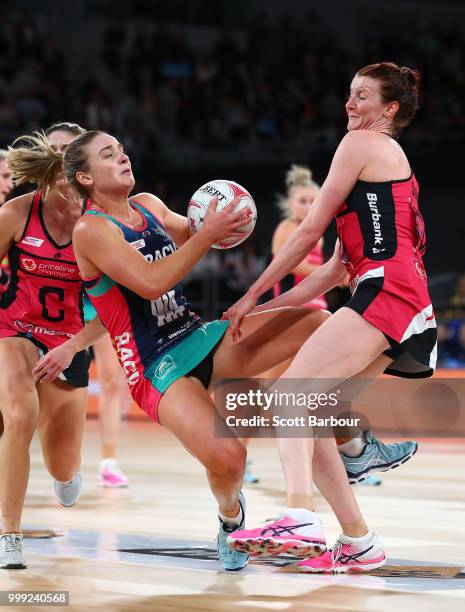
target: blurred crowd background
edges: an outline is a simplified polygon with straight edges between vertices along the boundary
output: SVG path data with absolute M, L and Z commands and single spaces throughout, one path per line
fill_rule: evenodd
M 244 184 L 255 197 L 259 213 L 257 231 L 243 246 L 224 252 L 211 252 L 190 276 L 186 293 L 206 317 L 213 317 L 247 289 L 270 259 L 270 236 L 280 217 L 275 195 L 284 189 L 284 174 L 291 162 L 310 165 L 318 182 L 323 182 L 333 153 L 346 127 L 344 104 L 351 79 L 359 66 L 387 59 L 421 70 L 423 81 L 422 105 L 416 119 L 400 138 L 421 185 L 420 203 L 426 222 L 428 242 L 426 261 L 432 295 L 440 324 L 440 359 L 445 366 L 465 365 L 465 263 L 462 248 L 464 229 L 462 173 L 465 138 L 465 9 L 462 2 L 422 0 L 351 0 L 286 0 L 133 0 L 127 3 L 104 0 L 81 0 L 73 4 L 49 0 L 20 0 L 1 15 L 0 30 L 0 148 L 10 144 L 15 137 L 60 120 L 76 121 L 89 129 L 105 129 L 119 138 L 129 150 L 138 183 L 136 189 L 153 191 L 175 210 L 185 212 L 190 194 L 211 178 L 228 178 Z M 328 298 L 333 309 L 344 302 L 345 292 L 337 291 Z M 335 230 L 328 230 L 326 250 L 332 251 Z

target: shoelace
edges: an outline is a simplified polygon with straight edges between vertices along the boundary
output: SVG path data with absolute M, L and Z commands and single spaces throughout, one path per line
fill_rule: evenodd
M 20 552 L 21 548 L 21 537 L 17 536 L 8 536 L 3 538 L 5 541 L 5 552 Z
M 335 570 L 336 564 L 342 553 L 343 543 L 339 540 L 338 539 L 331 551 L 331 557 L 332 561 L 333 571 Z
M 294 535 L 296 529 L 310 526 L 314 526 L 314 522 L 302 523 L 293 525 L 285 527 L 272 527 L 273 523 L 277 523 L 281 520 L 285 518 L 290 518 L 285 514 L 280 514 L 276 518 L 268 519 L 265 523 L 261 532 L 261 535 L 281 536 L 284 535 Z

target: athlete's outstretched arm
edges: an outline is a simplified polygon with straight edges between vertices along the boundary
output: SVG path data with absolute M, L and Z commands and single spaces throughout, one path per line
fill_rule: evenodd
M 97 316 L 79 332 L 71 338 L 59 346 L 51 350 L 43 357 L 37 363 L 32 372 L 35 380 L 42 382 L 48 382 L 52 381 L 64 370 L 68 367 L 76 353 L 85 349 L 94 344 L 108 332 L 98 316 Z
M 244 215 L 244 211 L 233 212 L 237 202 L 236 198 L 220 212 L 216 211 L 217 200 L 211 204 L 207 212 L 202 228 L 176 251 L 163 259 L 156 259 L 150 264 L 140 252 L 126 241 L 120 229 L 111 221 L 103 217 L 84 215 L 77 223 L 73 232 L 73 244 L 79 266 L 82 270 L 94 270 L 94 274 L 82 273 L 85 278 L 102 272 L 118 283 L 147 299 L 156 299 L 171 289 L 189 273 L 197 262 L 215 242 L 230 236 L 242 236 L 238 229 L 248 222 Z
M 252 314 L 266 310 L 288 306 L 300 306 L 316 298 L 342 283 L 345 279 L 347 275 L 346 269 L 339 258 L 339 241 L 336 241 L 336 245 L 332 257 L 324 264 L 318 267 L 315 272 L 288 291 L 253 309 Z
M 258 298 L 298 265 L 307 253 L 312 250 L 326 229 L 332 219 L 353 188 L 368 160 L 366 151 L 370 148 L 362 146 L 366 135 L 363 130 L 351 131 L 344 137 L 334 155 L 330 170 L 309 211 L 297 230 L 287 241 L 270 264 L 245 295 L 224 314 L 230 320 L 232 333 L 236 339 L 239 335 L 239 328 L 244 316 L 254 308 Z

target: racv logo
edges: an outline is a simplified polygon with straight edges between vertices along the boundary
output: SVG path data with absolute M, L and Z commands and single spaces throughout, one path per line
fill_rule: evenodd
M 115 337 L 113 341 L 119 360 L 125 372 L 128 385 L 133 386 L 138 382 L 140 375 L 137 366 L 136 356 L 132 347 L 134 343 L 133 337 L 129 331 L 125 331 L 120 335 Z
M 24 268 L 28 271 L 32 271 L 36 269 L 36 263 L 33 261 L 35 260 L 23 258 L 22 261 Z

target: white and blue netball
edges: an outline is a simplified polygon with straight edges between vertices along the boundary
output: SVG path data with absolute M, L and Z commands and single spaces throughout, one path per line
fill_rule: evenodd
M 235 198 L 239 196 L 240 199 L 234 211 L 239 211 L 242 209 L 250 209 L 252 213 L 248 213 L 250 219 L 248 223 L 238 229 L 244 236 L 233 238 L 227 238 L 219 243 L 214 244 L 212 248 L 222 249 L 226 249 L 234 247 L 240 244 L 250 236 L 256 224 L 257 214 L 255 203 L 251 195 L 244 187 L 233 181 L 219 179 L 210 181 L 201 186 L 192 196 L 189 203 L 187 215 L 192 233 L 196 232 L 202 227 L 203 221 L 209 205 L 214 197 L 218 197 L 217 211 L 221 211 L 226 206 Z

